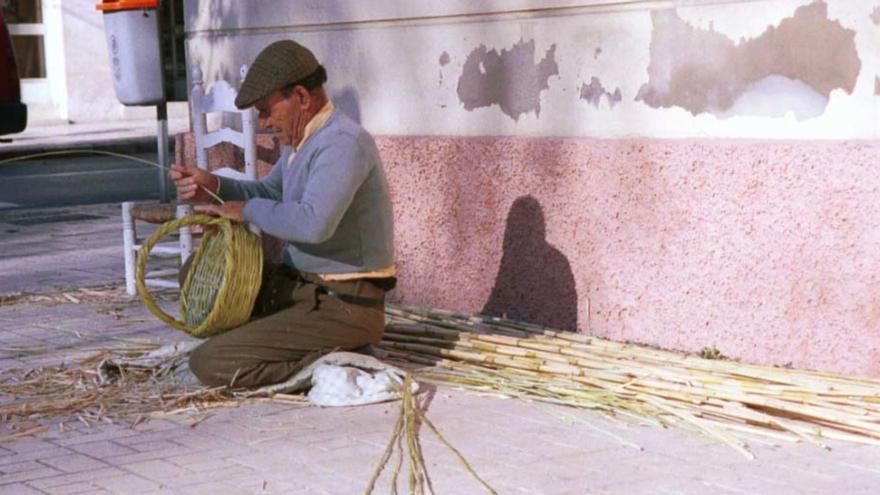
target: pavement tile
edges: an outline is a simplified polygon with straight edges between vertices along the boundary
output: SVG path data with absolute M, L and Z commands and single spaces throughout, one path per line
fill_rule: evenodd
M 203 484 L 220 480 L 224 482 L 230 478 L 237 478 L 245 476 L 260 476 L 247 466 L 237 465 L 238 466 L 226 467 L 218 470 L 204 471 L 197 473 L 191 473 L 180 468 L 178 474 L 165 473 L 165 467 L 161 468 L 164 477 L 155 479 L 161 479 L 166 486 L 175 489 L 193 486 L 199 486 Z M 290 471 L 284 471 L 286 474 Z
M 119 477 L 102 478 L 98 478 L 93 481 L 93 484 L 111 492 L 122 495 L 138 495 L 146 492 L 155 491 L 163 488 L 162 484 L 131 474 L 127 474 Z
M 10 474 L 22 472 L 31 470 L 40 469 L 46 466 L 40 463 L 33 460 L 28 461 L 8 464 L 0 466 L 0 474 Z
M 871 471 L 880 470 L 880 448 L 871 446 L 863 445 L 855 446 L 838 444 L 834 446 L 828 456 L 832 463 L 836 463 L 842 466 L 856 470 L 864 470 Z
M 92 443 L 100 441 L 107 441 L 137 436 L 139 432 L 125 425 L 108 425 L 104 424 L 99 427 L 79 429 L 79 423 L 73 423 L 77 429 L 69 435 L 61 438 L 53 439 L 53 443 L 62 446 L 73 446 L 86 443 Z
M 284 472 L 294 466 L 300 467 L 305 465 L 307 471 L 322 470 L 320 466 L 311 462 L 311 456 L 297 450 L 288 452 L 284 451 L 263 451 L 253 452 L 235 457 L 227 458 L 231 461 L 259 472 Z
M 93 484 L 86 482 L 76 482 L 68 484 L 53 487 L 46 491 L 42 491 L 39 493 L 49 493 L 52 495 L 76 495 L 93 493 L 98 488 Z
M 144 432 L 138 432 L 134 435 L 122 437 L 114 439 L 116 443 L 133 448 L 140 451 L 144 451 L 155 450 L 155 448 L 179 447 L 179 445 L 173 444 L 173 440 L 179 435 L 182 428 L 179 424 L 172 429 Z M 140 445 L 144 446 L 141 450 L 136 447 Z
M 274 464 L 271 457 L 274 456 L 293 463 L 309 463 L 318 450 L 310 447 L 305 446 L 295 439 L 287 438 L 281 438 L 277 439 L 272 439 L 254 446 L 225 451 L 225 457 L 231 461 L 244 465 L 255 465 L 255 462 L 260 462 L 264 461 L 270 464 Z M 241 452 L 246 452 L 248 455 L 241 455 Z
M 72 445 L 70 449 L 89 456 L 100 459 L 111 459 L 117 456 L 129 454 L 137 452 L 136 450 L 116 443 L 110 440 L 99 441 Z
M 99 469 L 69 474 L 65 474 L 53 469 L 54 476 L 44 477 L 27 483 L 36 488 L 46 491 L 51 491 L 56 487 L 79 483 L 91 483 L 94 479 L 122 476 L 128 473 L 116 467 L 109 467 Z
M 876 464 L 868 464 L 863 461 L 833 461 L 839 466 L 844 469 L 850 470 L 854 473 L 858 473 L 862 476 L 872 476 L 870 477 L 880 478 L 880 465 Z
M 318 483 L 312 484 L 317 493 L 332 495 L 349 495 L 358 493 L 362 493 L 366 486 L 368 479 L 361 481 L 354 481 L 332 476 L 327 476 Z
M 43 459 L 39 462 L 62 471 L 71 473 L 98 469 L 108 467 L 108 464 L 97 459 L 81 454 L 72 454 L 68 455 Z
M 45 492 L 38 490 L 21 483 L 15 483 L 11 484 L 0 486 L 0 493 L 12 495 L 45 495 Z
M 390 440 L 393 428 L 388 428 L 387 431 L 379 431 L 362 434 L 358 434 L 354 439 L 356 442 L 363 443 L 371 447 L 384 450 Z
M 269 495 L 299 493 L 303 490 L 307 490 L 309 488 L 292 480 L 288 481 L 275 481 L 270 483 L 266 480 L 259 480 L 249 479 L 237 482 L 234 478 L 226 481 L 232 483 L 243 489 L 249 494 L 264 494 Z
M 17 454 L 25 454 L 33 452 L 57 450 L 59 448 L 52 443 L 41 439 L 25 439 L 17 441 L 4 443 L 4 447 L 9 450 Z
M 146 452 L 139 452 L 131 454 L 120 455 L 113 458 L 114 465 L 123 466 L 136 463 L 146 462 L 159 459 L 165 459 L 166 457 L 180 455 L 200 453 L 204 455 L 203 451 L 189 449 L 182 447 L 175 450 L 154 450 Z
M 116 495 L 115 493 L 99 487 L 93 486 L 89 491 L 85 492 L 85 494 L 84 495 Z
M 275 470 L 265 471 L 253 471 L 243 475 L 226 477 L 225 481 L 236 486 L 247 489 L 251 489 L 253 493 L 261 492 L 265 489 L 266 493 L 278 492 L 280 487 L 284 487 L 294 490 L 310 486 L 305 480 L 311 475 L 308 471 L 300 472 L 300 465 L 294 464 L 289 471 L 284 472 Z M 326 473 L 321 473 L 320 477 L 326 477 Z M 283 491 L 280 493 L 287 493 Z
M 181 444 L 166 440 L 154 440 L 156 441 L 134 442 L 125 442 L 127 447 L 137 452 L 145 452 L 162 451 L 171 452 L 185 448 Z
M 288 433 L 274 429 L 258 429 L 253 427 L 230 422 L 226 424 L 214 424 L 204 425 L 204 428 L 197 428 L 197 429 L 223 439 L 234 444 L 241 446 L 255 446 L 263 443 L 289 437 Z
M 341 478 L 352 479 L 365 482 L 370 479 L 381 456 L 381 452 L 366 452 L 362 450 L 351 450 L 345 451 L 322 452 L 318 453 L 311 458 L 310 463 L 316 466 L 316 470 L 320 470 Z
M 185 487 L 175 491 L 178 493 L 188 495 L 252 495 L 259 492 L 248 491 L 247 489 L 222 482 L 212 481 L 195 486 Z
M 158 481 L 170 481 L 191 474 L 188 470 L 162 459 L 147 460 L 125 464 L 124 468 L 145 478 Z
M 240 465 L 233 461 L 225 458 L 209 456 L 202 453 L 196 454 L 189 454 L 167 457 L 164 458 L 165 460 L 195 473 L 207 471 L 216 471 L 224 469 Z M 224 455 L 222 452 L 216 452 L 216 456 Z M 229 452 L 230 457 L 234 456 L 236 452 Z
M 305 441 L 306 447 L 315 449 L 319 451 L 332 452 L 339 450 L 348 450 L 359 444 L 354 439 L 354 434 L 345 433 L 345 430 L 342 430 L 331 436 L 324 436 L 316 438 L 310 438 Z M 367 448 L 361 444 L 361 448 Z
M 218 451 L 230 449 L 240 450 L 240 445 L 229 441 L 218 436 L 205 434 L 197 429 L 187 428 L 179 432 L 174 436 L 173 441 L 178 446 L 183 446 L 189 449 L 195 450 L 214 451 Z
M 158 434 L 159 432 L 176 431 L 182 430 L 180 424 L 173 421 L 161 419 L 154 419 L 139 424 L 131 428 L 138 433 L 141 438 L 150 438 L 143 435 L 147 434 Z
M 681 478 L 676 475 L 664 478 L 660 478 L 630 483 L 616 484 L 599 488 L 608 493 L 646 494 L 696 494 L 709 493 L 721 495 L 740 495 L 763 494 L 786 495 L 804 494 L 806 492 L 794 490 L 789 487 L 777 485 L 731 485 L 708 482 L 703 480 L 694 480 Z
M 61 472 L 48 466 L 35 469 L 0 475 L 0 486 L 7 484 L 26 482 L 33 484 L 34 480 L 38 480 L 56 475 Z
M 4 466 L 27 461 L 43 459 L 49 459 L 53 457 L 68 455 L 74 453 L 70 450 L 65 448 L 52 446 L 52 448 L 32 451 L 28 451 L 23 453 L 17 453 L 7 454 L 0 456 L 0 471 L 4 471 Z

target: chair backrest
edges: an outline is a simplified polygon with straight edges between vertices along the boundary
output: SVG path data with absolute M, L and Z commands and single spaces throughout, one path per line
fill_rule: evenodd
M 199 68 L 194 68 L 192 74 L 193 85 L 190 97 L 193 117 L 193 127 L 196 149 L 196 161 L 198 168 L 207 169 L 207 149 L 221 142 L 229 142 L 244 149 L 245 173 L 249 179 L 256 179 L 256 158 L 257 154 L 256 137 L 258 121 L 254 109 L 238 110 L 233 103 L 237 93 L 227 81 L 220 80 L 213 83 L 209 91 L 205 92 L 202 73 Z M 240 114 L 242 128 L 240 132 L 232 128 L 222 126 L 216 130 L 208 132 L 207 127 L 207 114 L 218 112 Z M 243 65 L 240 70 L 242 81 L 247 71 L 247 66 Z

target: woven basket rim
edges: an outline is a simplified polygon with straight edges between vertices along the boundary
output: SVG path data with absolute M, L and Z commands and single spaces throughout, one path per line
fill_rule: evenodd
M 228 219 L 199 214 L 182 217 L 162 224 L 146 242 L 138 253 L 135 277 L 138 291 L 146 307 L 156 316 L 171 326 L 197 337 L 206 336 L 217 332 L 216 325 L 224 309 L 218 302 L 226 301 L 230 293 L 232 285 L 229 281 L 236 269 L 236 250 L 232 247 L 238 245 L 238 249 L 253 250 L 254 257 L 249 260 L 257 265 L 253 267 L 257 273 L 246 273 L 252 283 L 256 280 L 256 287 L 238 287 L 239 292 L 244 291 L 248 314 L 259 289 L 259 281 L 262 275 L 262 250 L 257 239 L 241 224 L 234 223 Z M 216 226 L 218 230 L 206 234 L 193 256 L 193 264 L 199 263 L 208 239 L 215 235 L 222 240 L 224 251 L 224 271 L 223 280 L 214 298 L 213 305 L 207 316 L 199 325 L 192 327 L 187 324 L 184 317 L 185 301 L 195 270 L 190 269 L 181 287 L 181 304 L 180 319 L 172 317 L 160 308 L 146 286 L 145 278 L 146 262 L 152 249 L 162 238 L 179 229 L 190 225 Z M 253 239 L 237 237 L 241 235 L 254 237 Z

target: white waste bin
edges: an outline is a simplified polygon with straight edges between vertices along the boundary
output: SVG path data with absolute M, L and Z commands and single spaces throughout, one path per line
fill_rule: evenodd
M 111 64 L 112 76 L 115 92 L 119 101 L 125 105 L 154 105 L 165 101 L 158 18 L 159 0 L 104 0 L 95 7 L 103 13 L 104 26 Z

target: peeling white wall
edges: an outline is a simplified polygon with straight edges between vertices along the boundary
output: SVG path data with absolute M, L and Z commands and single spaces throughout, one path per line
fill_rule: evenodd
M 239 83 L 238 66 L 249 62 L 268 43 L 290 37 L 311 48 L 328 69 L 330 92 L 375 134 L 416 135 L 504 135 L 537 136 L 751 138 L 807 139 L 877 139 L 880 135 L 880 96 L 875 94 L 875 80 L 880 74 L 880 25 L 871 18 L 878 0 L 826 0 L 828 24 L 839 23 L 842 30 L 853 32 L 852 45 L 861 63 L 851 93 L 841 88 L 821 95 L 791 74 L 767 74 L 742 93 L 732 108 L 712 113 L 693 113 L 680 106 L 654 108 L 635 97 L 649 80 L 653 23 L 652 12 L 676 7 L 675 14 L 694 29 L 713 31 L 738 46 L 763 34 L 814 0 L 691 1 L 687 2 L 555 1 L 406 1 L 362 2 L 346 0 L 276 2 L 268 0 L 186 0 L 187 61 L 202 68 L 208 82 L 221 78 Z M 481 46 L 499 53 L 533 41 L 535 65 L 551 50 L 559 73 L 546 78 L 547 89 L 538 92 L 540 109 L 513 116 L 504 113 L 498 104 L 466 110 L 456 89 L 468 56 Z M 602 97 L 598 103 L 580 97 L 583 84 L 589 85 L 595 76 L 608 94 L 620 90 L 621 102 Z M 522 74 L 521 66 L 502 67 L 512 92 L 532 86 L 510 83 Z M 508 94 L 509 98 L 532 98 L 533 94 Z M 439 63 L 444 52 L 449 57 L 445 66 Z M 670 49 L 668 58 L 680 55 Z

